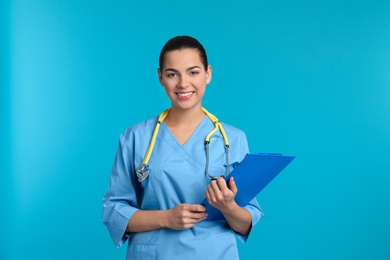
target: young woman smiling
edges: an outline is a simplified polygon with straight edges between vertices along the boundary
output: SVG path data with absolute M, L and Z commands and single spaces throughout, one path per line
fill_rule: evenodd
M 103 200 L 103 222 L 107 227 L 114 242 L 119 247 L 128 241 L 127 259 L 239 259 L 234 233 L 242 242 L 246 241 L 254 226 L 263 215 L 255 198 L 242 208 L 233 201 L 238 190 L 232 177 L 227 184 L 224 178 L 209 179 L 209 171 L 215 176 L 225 176 L 231 168 L 225 161 L 240 162 L 248 152 L 248 146 L 245 134 L 235 127 L 222 123 L 223 128 L 213 133 L 210 147 L 205 151 L 205 138 L 217 125 L 215 117 L 202 107 L 202 99 L 212 78 L 212 68 L 208 63 L 205 49 L 195 38 L 187 36 L 178 36 L 169 40 L 162 49 L 159 61 L 158 78 L 171 102 L 171 107 L 158 117 L 151 118 L 129 128 L 120 136 L 118 148 L 111 174 L 109 189 Z M 211 221 L 207 220 L 206 208 L 199 203 L 206 197 L 210 204 L 222 212 L 224 219 Z M 229 149 L 223 149 L 226 145 L 223 132 L 229 137 Z

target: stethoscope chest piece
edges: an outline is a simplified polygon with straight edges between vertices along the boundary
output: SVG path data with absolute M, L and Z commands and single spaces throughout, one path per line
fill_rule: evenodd
M 147 178 L 149 174 L 149 170 L 147 166 L 143 164 L 140 168 L 136 170 L 136 172 L 138 179 L 139 182 L 142 182 Z

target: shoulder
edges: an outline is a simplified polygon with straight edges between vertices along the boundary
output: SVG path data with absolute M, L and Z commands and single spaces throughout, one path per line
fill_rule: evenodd
M 154 129 L 157 122 L 157 115 L 156 117 L 150 118 L 148 119 L 131 126 L 128 128 L 120 135 L 121 139 L 130 140 L 134 138 L 152 134 L 153 130 Z
M 230 144 L 237 143 L 240 145 L 238 146 L 247 146 L 247 139 L 246 135 L 244 131 L 238 128 L 228 124 L 224 123 L 222 123 L 222 125 L 224 129 L 229 140 L 229 142 Z
M 224 128 L 227 135 L 231 135 L 239 137 L 244 137 L 246 136 L 244 131 L 234 126 L 221 122 L 223 127 Z
M 242 160 L 247 153 L 249 152 L 248 143 L 246 135 L 243 130 L 228 124 L 222 123 L 223 128 L 224 128 L 229 141 L 230 147 L 232 149 L 232 160 L 237 162 Z

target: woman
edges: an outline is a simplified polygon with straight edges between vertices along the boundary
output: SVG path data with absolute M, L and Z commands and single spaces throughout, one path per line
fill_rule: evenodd
M 128 128 L 120 137 L 118 148 L 111 175 L 109 190 L 103 200 L 103 222 L 107 227 L 115 244 L 120 247 L 128 240 L 127 259 L 239 259 L 234 232 L 242 241 L 246 241 L 254 225 L 259 221 L 262 213 L 255 198 L 245 207 L 238 206 L 234 200 L 237 190 L 233 178 L 228 179 L 228 186 L 223 178 L 211 180 L 209 175 L 216 176 L 226 175 L 230 170 L 229 161 L 233 163 L 241 161 L 248 152 L 246 136 L 241 130 L 225 124 L 222 126 L 229 140 L 228 160 L 226 160 L 225 142 L 220 130 L 212 135 L 207 153 L 205 147 L 205 138 L 214 128 L 215 117 L 202 108 L 202 100 L 206 87 L 212 77 L 212 67 L 208 65 L 206 53 L 202 45 L 194 38 L 187 36 L 179 36 L 171 39 L 166 43 L 160 54 L 158 74 L 159 80 L 171 102 L 171 108 L 163 113 L 162 117 L 150 119 Z M 206 208 L 200 204 L 205 197 L 211 205 L 222 212 L 224 220 L 207 221 Z M 149 161 L 143 161 L 156 125 L 159 127 Z M 148 175 L 140 165 L 147 165 Z

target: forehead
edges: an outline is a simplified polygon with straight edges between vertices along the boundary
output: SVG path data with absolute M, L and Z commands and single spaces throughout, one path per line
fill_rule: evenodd
M 166 68 L 178 68 L 182 67 L 184 68 L 194 66 L 198 66 L 203 67 L 199 51 L 196 49 L 188 48 L 177 50 L 166 52 L 163 67 Z

